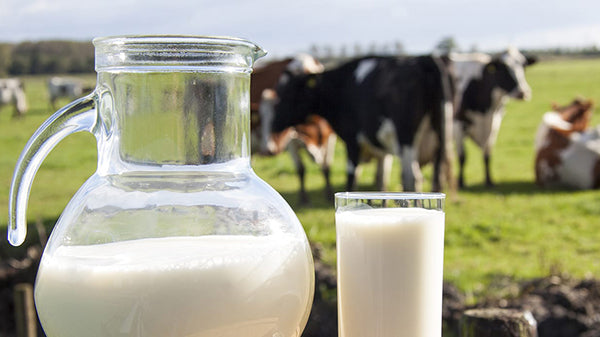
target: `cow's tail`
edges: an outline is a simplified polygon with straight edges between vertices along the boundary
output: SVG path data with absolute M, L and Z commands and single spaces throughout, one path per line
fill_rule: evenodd
M 455 106 L 454 101 L 455 97 L 454 92 L 454 85 L 450 69 L 451 65 L 451 60 L 446 56 L 432 56 L 439 70 L 441 80 L 440 82 L 443 98 L 441 101 L 441 111 L 443 115 L 440 139 L 442 170 L 443 180 L 445 180 L 448 188 L 448 193 L 452 199 L 457 195 L 457 185 L 454 172 L 456 153 L 454 145 L 453 129 L 454 127 L 454 112 Z

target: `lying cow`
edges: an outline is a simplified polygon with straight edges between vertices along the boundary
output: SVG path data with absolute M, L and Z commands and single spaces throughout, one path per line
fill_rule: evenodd
M 443 59 L 431 56 L 399 58 L 389 57 L 367 57 L 351 61 L 335 69 L 316 74 L 294 76 L 288 75 L 281 77 L 277 91 L 279 101 L 275 108 L 274 132 L 280 132 L 290 126 L 304 122 L 309 115 L 316 114 L 325 118 L 346 144 L 348 161 L 346 190 L 354 189 L 357 165 L 361 162 L 375 156 L 381 163 L 388 160 L 390 154 L 399 156 L 402 160 L 402 188 L 407 191 L 422 190 L 422 176 L 420 170 L 418 150 L 426 129 L 430 127 L 434 130 L 439 146 L 435 149 L 433 190 L 441 189 L 440 176 L 441 166 L 447 156 L 447 144 L 452 140 L 446 136 L 451 133 L 452 107 L 451 75 Z M 383 190 L 387 186 L 377 186 Z
M 60 77 L 51 77 L 48 81 L 48 90 L 50 103 L 53 109 L 56 109 L 56 101 L 60 98 L 66 98 L 70 100 L 73 100 L 82 96 L 88 89 L 84 87 L 84 85 L 82 81 L 76 79 Z
M 589 100 L 576 99 L 569 105 L 561 107 L 554 105 L 552 111 L 545 114 L 537 132 L 535 145 L 536 149 L 535 169 L 536 183 L 543 187 L 552 186 L 563 186 L 578 189 L 585 189 L 600 188 L 600 126 L 590 130 L 588 125 L 593 109 L 593 102 Z
M 299 54 L 294 58 L 270 63 L 253 71 L 251 82 L 251 124 L 253 144 L 253 150 L 265 154 L 277 154 L 287 149 L 293 159 L 300 182 L 300 201 L 305 204 L 309 202 L 305 187 L 305 168 L 300 155 L 301 149 L 306 149 L 313 159 L 320 167 L 326 182 L 325 191 L 327 198 L 331 199 L 333 195 L 329 177 L 329 170 L 332 163 L 336 139 L 336 135 L 325 119 L 316 115 L 300 123 L 293 125 L 277 133 L 271 133 L 271 127 L 274 116 L 274 106 L 278 98 L 274 89 L 282 75 L 288 76 L 319 73 L 324 70 L 323 65 L 308 54 Z
M 9 78 L 5 79 L 0 79 L 0 108 L 4 105 L 14 105 L 14 111 L 13 116 L 23 116 L 27 109 L 27 105 L 23 82 L 19 79 L 15 78 Z
M 492 149 L 496 141 L 504 113 L 504 106 L 509 98 L 527 100 L 531 99 L 531 90 L 525 78 L 524 68 L 534 63 L 535 59 L 530 57 L 526 57 L 514 48 L 509 48 L 506 52 L 494 57 L 482 53 L 468 54 L 455 54 L 451 55 L 456 77 L 457 110 L 454 134 L 456 138 L 459 163 L 459 174 L 458 181 L 459 187 L 464 187 L 464 166 L 466 158 L 464 146 L 464 139 L 467 135 L 482 149 L 484 158 L 486 186 L 494 186 L 490 171 L 490 158 Z

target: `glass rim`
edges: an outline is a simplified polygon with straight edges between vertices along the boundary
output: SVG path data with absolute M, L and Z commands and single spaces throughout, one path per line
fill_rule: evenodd
M 356 200 L 362 199 L 381 200 L 443 200 L 447 196 L 443 193 L 437 192 L 383 192 L 367 191 L 365 192 L 339 192 L 335 193 L 335 199 L 339 199 Z
M 92 40 L 95 50 L 95 65 L 97 71 L 137 67 L 139 69 L 150 68 L 154 70 L 163 66 L 196 69 L 200 67 L 228 67 L 233 70 L 250 73 L 254 62 L 259 58 L 266 55 L 266 51 L 256 44 L 246 39 L 222 36 L 184 35 L 114 35 L 116 36 L 97 37 Z
M 92 41 L 94 45 L 117 44 L 117 45 L 130 44 L 190 44 L 223 45 L 244 46 L 253 49 L 262 50 L 262 48 L 256 44 L 246 39 L 227 36 L 216 36 L 204 35 L 166 34 L 148 35 L 143 34 L 139 35 L 115 35 L 111 36 L 95 37 Z

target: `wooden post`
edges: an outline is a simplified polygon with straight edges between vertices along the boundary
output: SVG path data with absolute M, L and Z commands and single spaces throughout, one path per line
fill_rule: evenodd
M 537 323 L 532 315 L 529 311 L 522 311 L 514 309 L 504 309 L 490 308 L 488 309 L 476 309 L 468 310 L 464 312 L 459 325 L 460 337 L 537 337 Z
M 17 337 L 37 337 L 37 316 L 35 310 L 33 296 L 33 288 L 31 284 L 25 283 L 15 285 L 14 290 L 15 313 L 16 323 Z

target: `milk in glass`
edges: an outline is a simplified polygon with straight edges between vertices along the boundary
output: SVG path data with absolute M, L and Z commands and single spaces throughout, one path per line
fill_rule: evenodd
M 441 337 L 444 231 L 444 215 L 442 211 L 417 208 L 381 208 L 336 212 L 338 280 L 339 337 Z

